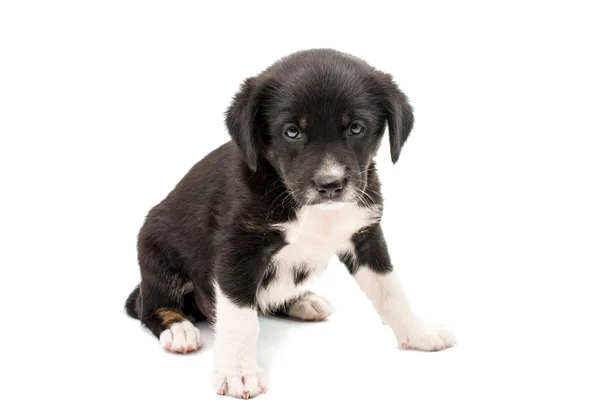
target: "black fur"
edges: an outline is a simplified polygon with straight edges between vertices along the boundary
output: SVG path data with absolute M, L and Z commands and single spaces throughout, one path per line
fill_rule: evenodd
M 296 266 L 293 271 L 294 275 L 294 282 L 297 286 L 298 285 L 302 284 L 308 277 L 310 275 L 311 271 L 309 267 L 305 265 L 299 265 L 301 266 Z
M 391 272 L 393 268 L 391 262 L 387 247 L 380 224 L 376 223 L 357 232 L 352 238 L 355 255 L 349 255 L 341 256 L 340 259 L 348 266 L 348 256 L 350 256 L 353 266 L 367 266 L 372 270 L 379 273 L 384 273 Z
M 221 146 L 196 164 L 163 201 L 150 210 L 138 238 L 138 257 L 142 279 L 126 302 L 126 310 L 158 334 L 165 325 L 155 319 L 157 310 L 166 309 L 199 319 L 215 319 L 213 279 L 217 281 L 224 294 L 239 306 L 255 306 L 258 289 L 269 284 L 275 276 L 270 263 L 274 255 L 286 245 L 284 234 L 273 225 L 295 219 L 299 206 L 322 203 L 327 198 L 370 206 L 383 204 L 373 158 L 379 148 L 384 130 L 388 126 L 392 162 L 396 162 L 413 125 L 412 107 L 389 75 L 376 70 L 360 59 L 332 50 L 322 49 L 295 53 L 275 63 L 260 74 L 245 81 L 226 114 L 226 125 L 233 140 Z M 390 271 L 392 267 L 380 227 L 377 223 L 358 232 L 352 239 L 356 256 L 342 253 L 339 257 L 353 273 L 359 265 L 366 265 L 379 272 Z M 344 186 L 339 195 L 324 197 L 315 190 L 315 173 L 325 154 L 333 155 L 345 168 Z M 311 272 L 309 268 L 297 268 L 294 275 L 296 284 L 301 284 Z M 286 133 L 291 125 L 301 132 L 301 139 L 292 141 Z M 361 126 L 365 129 L 359 134 L 352 133 L 353 126 Z
M 140 285 L 136 286 L 127 299 L 125 305 L 125 309 L 128 315 L 133 318 L 139 318 L 137 314 L 136 307 L 136 305 L 137 301 L 138 303 L 140 290 L 139 291 L 139 286 Z

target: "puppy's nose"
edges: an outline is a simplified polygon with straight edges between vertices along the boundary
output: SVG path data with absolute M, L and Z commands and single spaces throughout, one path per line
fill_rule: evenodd
M 343 178 L 331 177 L 323 177 L 315 180 L 315 187 L 316 189 L 322 197 L 332 199 L 340 195 L 344 187 L 345 180 Z

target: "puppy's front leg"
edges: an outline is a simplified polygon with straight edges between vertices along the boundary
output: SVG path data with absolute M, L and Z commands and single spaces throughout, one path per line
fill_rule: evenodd
M 340 259 L 345 263 L 360 287 L 366 294 L 383 320 L 394 332 L 399 344 L 404 348 L 432 351 L 443 349 L 455 345 L 455 339 L 451 330 L 434 324 L 424 322 L 415 316 L 410 306 L 406 295 L 398 279 L 394 273 L 380 224 L 374 224 L 358 233 L 353 237 L 354 253 L 345 253 L 340 255 Z
M 218 394 L 247 399 L 256 395 L 266 392 L 267 378 L 265 371 L 257 365 L 257 348 L 259 333 L 259 326 L 256 308 L 249 306 L 240 306 L 231 300 L 221 289 L 217 283 L 216 287 L 215 360 L 215 369 L 213 379 L 213 384 Z

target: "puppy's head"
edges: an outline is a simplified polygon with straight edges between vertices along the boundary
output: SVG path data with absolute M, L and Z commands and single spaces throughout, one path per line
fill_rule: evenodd
M 379 147 L 387 123 L 392 161 L 396 162 L 413 125 L 412 109 L 405 95 L 399 89 L 388 74 L 376 70 L 360 59 L 332 50 L 320 49 L 295 53 L 277 62 L 260 74 L 245 81 L 226 114 L 226 123 L 230 134 L 241 150 L 250 169 L 255 170 L 268 163 L 276 169 L 297 202 L 306 205 L 336 202 L 353 202 L 358 200 L 366 186 L 368 169 Z

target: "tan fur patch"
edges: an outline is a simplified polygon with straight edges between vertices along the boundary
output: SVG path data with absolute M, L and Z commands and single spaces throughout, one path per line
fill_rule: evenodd
M 347 126 L 350 121 L 350 119 L 347 113 L 343 113 L 342 116 L 342 124 L 345 128 Z
M 307 120 L 304 118 L 303 118 L 299 120 L 299 127 L 303 130 L 305 130 L 307 126 Z
M 164 308 L 160 308 L 155 313 L 161 321 L 162 325 L 166 328 L 170 327 L 171 324 L 183 321 L 186 319 L 177 311 L 172 309 Z

